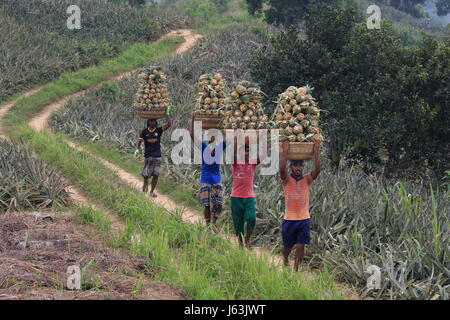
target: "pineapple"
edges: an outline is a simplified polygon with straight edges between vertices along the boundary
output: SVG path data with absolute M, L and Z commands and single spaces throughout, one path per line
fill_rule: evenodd
M 315 100 L 311 94 L 312 88 L 308 86 L 298 88 L 293 86 L 289 86 L 286 91 L 280 94 L 275 111 L 274 117 L 276 126 L 281 129 L 283 139 L 287 138 L 291 142 L 308 142 L 319 141 L 322 139 L 318 124 L 318 119 L 320 115 L 320 111 Z
M 255 85 L 248 81 L 242 81 L 233 84 L 230 95 L 227 100 L 227 104 L 226 109 L 231 112 L 227 114 L 222 126 L 226 129 L 239 128 L 244 129 L 258 129 L 269 128 L 269 124 L 268 117 L 263 113 L 261 99 L 262 97 L 260 89 Z
M 226 106 L 224 97 L 226 96 L 226 83 L 219 72 L 214 74 L 203 74 L 199 76 L 198 82 L 199 94 L 199 98 L 194 112 L 197 114 L 204 114 L 223 115 L 225 111 Z
M 153 108 L 166 108 L 169 104 L 169 100 L 167 92 L 166 84 L 165 82 L 166 78 L 160 67 L 154 66 L 150 66 L 138 75 L 139 80 L 139 86 L 134 101 L 134 105 L 136 109 L 149 111 Z

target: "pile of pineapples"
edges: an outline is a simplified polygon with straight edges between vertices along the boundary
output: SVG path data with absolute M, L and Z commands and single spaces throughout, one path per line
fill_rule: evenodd
M 195 114 L 222 115 L 226 114 L 225 113 L 226 85 L 226 83 L 219 72 L 213 75 L 211 74 L 204 74 L 200 76 L 198 82 L 199 96 L 198 102 L 194 111 Z
M 311 89 L 309 86 L 301 87 L 290 86 L 286 91 L 279 95 L 279 97 L 275 111 L 275 126 L 280 129 L 280 134 L 281 140 L 287 139 L 291 142 L 310 142 L 321 141 L 322 137 L 319 128 L 319 121 L 320 111 L 315 100 L 311 94 Z
M 264 113 L 261 100 L 262 96 L 261 90 L 254 84 L 248 81 L 234 82 L 230 95 L 227 100 L 225 113 L 226 115 L 223 125 L 225 129 L 269 129 L 268 117 Z
M 139 87 L 135 96 L 134 105 L 136 109 L 148 111 L 157 108 L 165 108 L 169 105 L 169 101 L 167 88 L 165 83 L 166 77 L 159 67 L 152 66 L 148 68 L 143 72 L 139 74 Z

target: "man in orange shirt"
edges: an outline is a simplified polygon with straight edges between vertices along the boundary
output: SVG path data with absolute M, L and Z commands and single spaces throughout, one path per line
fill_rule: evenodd
M 295 257 L 294 268 L 297 272 L 304 255 L 304 246 L 310 244 L 310 224 L 309 199 L 310 185 L 317 177 L 321 169 L 320 156 L 319 152 L 320 146 L 320 142 L 315 142 L 313 151 L 315 160 L 315 167 L 313 171 L 307 174 L 303 175 L 303 160 L 291 160 L 289 165 L 291 172 L 289 175 L 286 169 L 287 165 L 287 155 L 289 147 L 289 142 L 285 140 L 282 144 L 282 150 L 280 150 L 280 175 L 284 191 L 285 199 L 285 211 L 284 220 L 282 224 L 283 252 L 283 260 L 285 265 L 288 266 L 288 258 L 294 244 L 297 248 Z

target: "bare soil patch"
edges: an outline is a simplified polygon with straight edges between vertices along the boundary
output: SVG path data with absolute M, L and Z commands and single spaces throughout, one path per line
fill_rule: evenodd
M 69 212 L 53 215 L 53 222 L 49 219 L 43 220 L 24 213 L 15 212 L 0 215 L 0 299 L 148 299 L 153 300 L 184 299 L 184 293 L 179 289 L 152 279 L 158 271 L 149 269 L 145 262 L 145 257 L 132 256 L 117 249 L 109 247 L 96 237 L 95 232 L 90 226 L 82 225 L 73 220 L 73 215 Z M 82 271 L 82 290 L 66 290 L 67 268 L 73 265 L 78 265 Z

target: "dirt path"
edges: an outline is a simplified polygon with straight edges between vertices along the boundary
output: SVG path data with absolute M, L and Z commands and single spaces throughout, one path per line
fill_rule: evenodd
M 19 99 L 32 95 L 42 89 L 40 87 L 28 91 L 23 94 L 18 98 L 12 101 L 0 106 L 0 119 L 2 119 L 6 113 L 7 112 L 9 111 L 12 106 L 16 104 Z M 6 139 L 10 139 L 4 134 L 4 130 L 1 121 L 0 124 L 0 138 Z
M 86 89 L 65 97 L 45 107 L 43 111 L 29 122 L 29 125 L 38 131 L 48 128 L 48 120 L 52 113 L 59 109 L 70 99 L 83 94 L 90 89 Z M 158 198 L 152 198 L 155 203 L 163 207 L 169 211 L 180 210 L 182 213 L 182 217 L 185 222 L 194 223 L 204 223 L 201 213 L 179 205 L 165 195 L 158 194 Z M 124 181 L 138 190 L 141 190 L 142 182 L 139 178 L 118 167 L 102 158 L 92 154 L 104 165 L 113 171 Z M 175 54 L 180 54 L 187 51 L 202 35 L 194 34 L 189 30 L 184 29 L 171 32 L 164 36 L 175 37 L 183 36 L 186 40 L 176 48 Z M 281 257 L 272 254 L 267 250 L 260 248 L 254 248 L 253 253 L 259 256 L 264 256 L 267 260 L 281 268 L 282 262 Z M 71 191 L 73 194 L 73 199 L 86 204 L 87 200 L 78 189 L 71 187 Z M 358 299 L 357 295 L 349 289 L 338 284 L 338 286 L 347 299 Z M 140 69 L 140 68 L 131 71 L 122 73 L 105 81 L 116 81 L 128 76 Z M 90 153 L 88 151 L 71 141 L 66 141 L 69 146 L 78 151 Z M 230 235 L 221 234 L 222 237 L 236 243 L 236 239 Z M 113 224 L 119 229 L 124 224 L 116 219 Z M 301 270 L 307 277 L 311 277 L 315 276 L 313 272 Z M 114 215 L 110 214 L 111 219 Z
M 48 120 L 52 114 L 65 104 L 70 99 L 81 95 L 91 89 L 86 89 L 60 99 L 44 108 L 44 110 L 30 121 L 29 125 L 33 128 L 38 131 L 48 128 Z M 160 194 L 153 200 L 158 204 L 170 211 L 181 210 L 182 212 L 183 219 L 188 222 L 195 222 L 202 221 L 201 217 L 195 212 L 184 207 L 178 205 L 166 196 Z M 163 37 L 184 37 L 185 41 L 179 45 L 175 51 L 175 54 L 180 54 L 188 50 L 202 36 L 198 34 L 193 34 L 190 30 L 184 29 L 172 31 Z M 142 183 L 139 179 L 118 167 L 99 157 L 97 157 L 104 165 L 118 174 L 121 179 L 139 190 Z M 125 77 L 129 76 L 133 73 L 141 69 L 140 67 L 134 70 L 122 73 L 109 79 L 108 81 L 117 81 Z M 81 147 L 76 145 L 72 142 L 66 141 L 71 147 L 81 152 L 87 152 Z M 74 189 L 76 194 L 80 194 L 79 190 Z
M 60 99 L 44 108 L 44 110 L 30 121 L 29 125 L 38 131 L 42 130 L 48 126 L 48 120 L 52 113 L 59 109 L 62 106 L 70 99 L 84 94 L 92 88 L 80 91 Z M 172 31 L 160 38 L 161 39 L 167 37 L 184 37 L 185 41 L 180 44 L 175 51 L 175 54 L 180 54 L 188 50 L 196 41 L 202 37 L 202 35 L 192 33 L 191 30 L 185 29 L 181 29 Z M 117 81 L 125 77 L 129 76 L 142 68 L 137 68 L 133 70 L 121 73 L 106 80 L 103 82 L 110 81 Z M 11 106 L 14 104 L 12 102 Z M 31 94 L 35 92 L 31 92 Z M 94 85 L 97 86 L 98 84 Z
M 0 300 L 6 299 L 126 299 L 131 297 L 135 299 L 183 299 L 184 294 L 179 290 L 159 282 L 151 281 L 140 274 L 140 270 L 130 268 L 126 274 L 111 271 L 112 267 L 108 265 L 108 270 L 96 270 L 97 276 L 96 283 L 101 283 L 102 291 L 97 290 L 77 292 L 55 290 L 52 285 L 36 288 L 31 276 L 37 268 L 43 271 L 43 266 L 37 266 L 37 262 L 29 263 L 25 261 L 30 254 L 29 250 L 21 252 L 21 256 L 11 254 L 15 250 L 6 252 L 4 258 L 0 264 L 0 284 L 4 283 L 4 279 L 14 279 L 22 283 L 29 282 L 33 289 L 29 291 L 28 286 L 4 286 L 0 290 Z M 29 125 L 38 131 L 48 128 L 48 118 L 71 98 L 84 94 L 88 89 L 62 98 L 44 108 L 42 112 L 30 121 Z M 63 266 L 67 259 L 66 257 L 63 262 L 59 256 L 68 253 L 64 252 L 57 252 L 52 248 L 45 251 L 45 264 L 48 268 L 41 274 L 56 279 L 61 275 L 65 276 L 65 269 L 61 271 L 57 268 Z M 82 204 L 90 204 L 104 213 L 111 219 L 113 233 L 125 228 L 125 222 L 119 221 L 118 217 L 90 202 L 79 189 L 70 185 L 67 189 L 73 201 Z M 171 32 L 165 36 L 174 37 L 183 36 L 186 40 L 176 49 L 175 53 L 181 53 L 187 50 L 201 35 L 192 34 L 189 30 L 181 30 Z M 123 180 L 138 187 L 139 181 L 131 175 L 102 159 L 98 159 L 109 168 L 117 172 Z M 24 93 L 21 97 L 4 105 L 0 106 L 0 120 L 20 98 L 27 97 L 39 91 L 41 87 Z M 159 204 L 170 210 L 180 209 L 164 195 L 157 200 Z M 71 213 L 66 213 L 62 219 L 60 225 L 65 228 L 71 228 Z M 107 80 L 116 81 L 131 74 L 139 69 L 128 72 L 124 72 Z M 130 257 L 126 257 L 119 263 L 114 263 L 114 267 L 132 264 Z M 102 244 L 90 245 L 93 239 L 84 237 L 84 241 L 97 251 Z M 64 238 L 69 237 L 70 241 L 77 237 L 81 239 L 81 235 L 73 236 L 68 230 L 64 230 Z M 9 225 L 17 217 L 13 216 L 3 216 L 5 223 Z M 9 139 L 4 133 L 3 128 L 0 123 L 0 138 Z M 69 146 L 82 152 L 81 148 L 68 141 Z M 54 256 L 55 265 L 49 265 L 48 261 L 50 256 Z M 38 256 L 43 254 L 36 248 L 31 254 Z M 86 258 L 87 249 L 82 249 L 84 253 L 80 260 Z M 105 290 L 104 286 L 110 288 L 113 283 L 114 290 Z M 55 223 L 48 229 L 55 232 Z M 139 241 L 138 234 L 132 241 Z M 136 293 L 135 287 L 142 288 Z M 103 253 L 102 258 L 110 256 Z M 41 238 L 40 231 L 36 237 Z M 5 235 L 1 233 L 0 241 Z M 63 278 L 59 283 L 65 283 Z M 0 247 L 4 247 L 1 240 Z M 196 215 L 190 211 L 191 216 Z M 74 259 L 72 254 L 69 259 Z M 28 222 L 27 226 L 32 224 Z

